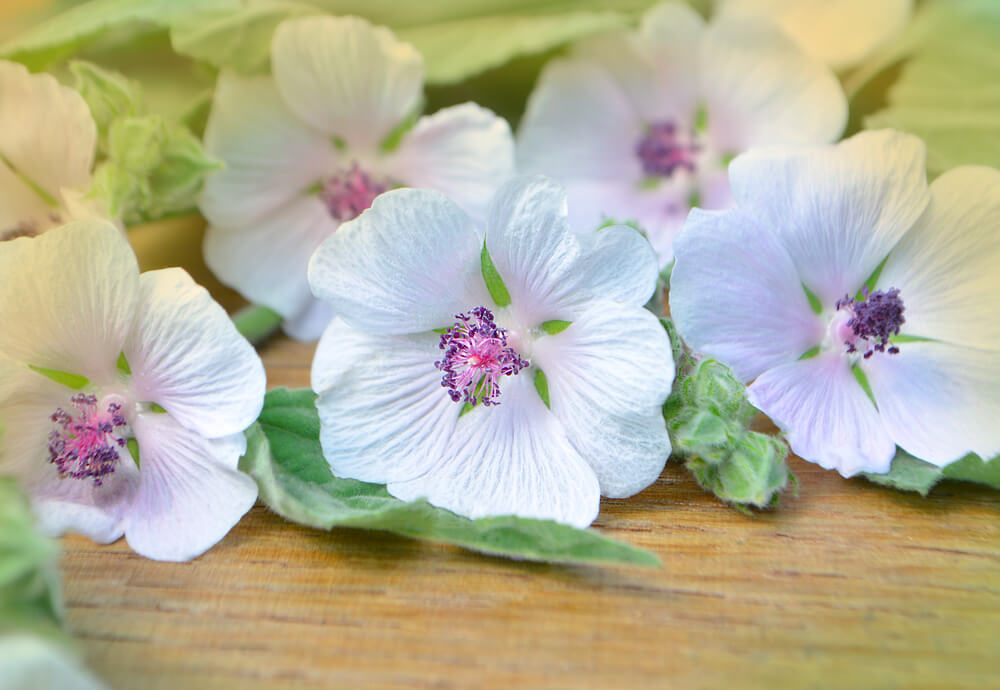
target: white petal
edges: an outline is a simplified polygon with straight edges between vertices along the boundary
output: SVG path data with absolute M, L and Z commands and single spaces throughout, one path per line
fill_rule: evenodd
M 138 268 L 134 253 L 120 231 L 109 223 L 98 221 L 76 221 L 32 239 L 26 238 L 0 243 L 0 333 L 0 352 L 19 362 L 84 376 L 101 383 L 117 378 L 116 363 L 134 314 L 138 290 Z
M 513 139 L 507 121 L 471 102 L 441 110 L 433 115 L 421 118 L 402 141 L 399 148 L 384 165 L 393 178 L 408 186 L 432 189 L 442 192 L 480 222 L 485 220 L 486 207 L 497 186 L 514 173 Z
M 838 352 L 827 352 L 811 358 L 782 365 L 764 372 L 748 389 L 748 396 L 751 403 L 770 417 L 787 435 L 787 439 L 793 451 L 802 458 L 828 469 L 835 469 L 847 478 L 860 472 L 887 473 L 895 452 L 895 444 L 883 424 L 875 407 L 851 371 L 845 356 Z
M 424 68 L 423 58 L 411 45 L 398 41 L 387 28 L 375 27 L 359 17 L 310 16 L 281 22 L 272 39 L 272 70 L 280 93 L 291 110 L 318 130 L 343 138 L 351 147 L 374 148 L 416 107 L 421 96 Z
M 481 236 L 466 213 L 440 193 L 428 190 L 400 189 L 387 192 L 376 198 L 371 208 L 345 224 L 319 247 L 310 261 L 308 273 L 310 286 L 316 296 L 330 303 L 335 313 L 358 329 L 385 334 L 415 333 L 450 326 L 454 321 L 454 315 L 479 305 L 487 306 L 487 298 L 480 267 Z
M 602 67 L 588 61 L 555 60 L 547 65 L 530 97 L 518 133 L 517 161 L 520 172 L 548 174 L 562 180 L 579 179 L 628 181 L 637 183 L 643 176 L 641 164 L 634 150 L 642 134 L 642 122 L 620 87 Z
M 987 460 L 1000 454 L 1000 358 L 995 350 L 981 350 L 944 343 L 908 342 L 899 345 L 900 352 L 895 355 L 876 354 L 863 364 L 885 426 L 897 444 L 915 457 L 942 466 L 973 452 Z
M 717 21 L 709 27 L 700 46 L 701 85 L 708 117 L 709 137 L 722 152 L 738 153 L 753 146 L 831 143 L 839 138 L 847 122 L 847 101 L 840 84 L 828 67 L 803 53 L 774 25 L 746 18 L 738 22 Z
M 141 471 L 138 491 L 125 519 L 125 537 L 131 548 L 144 557 L 161 561 L 186 561 L 199 556 L 221 540 L 253 505 L 257 497 L 257 487 L 253 479 L 237 470 L 238 462 L 246 447 L 245 437 L 241 433 L 214 439 L 206 439 L 182 427 L 167 414 L 139 414 L 132 425 L 140 448 Z
M 49 206 L 0 159 L 0 242 L 12 236 L 19 236 L 18 231 L 26 229 L 35 232 L 43 230 L 49 225 L 48 219 L 54 209 Z M 41 227 L 43 221 L 45 227 Z
M 306 307 L 297 314 L 283 321 L 282 330 L 291 338 L 305 342 L 314 342 L 318 340 L 330 322 L 334 315 L 332 308 L 324 302 L 315 298 L 311 298 Z
M 750 381 L 768 369 L 795 360 L 822 341 L 825 327 L 810 306 L 791 258 L 772 234 L 739 211 L 709 212 L 693 210 L 675 243 L 676 262 L 671 275 L 670 312 L 681 336 L 695 351 L 710 355 L 729 365 L 741 380 Z
M 5 629 L 0 636 L 0 676 L 3 680 L 3 690 L 31 690 L 44 689 L 75 690 L 106 690 L 106 686 L 80 665 L 74 654 L 59 641 Z
M 569 442 L 560 423 L 541 401 L 528 377 L 520 374 L 503 380 L 503 401 L 497 406 L 476 408 L 461 417 L 443 456 L 426 474 L 410 481 L 390 483 L 387 488 L 393 495 L 406 501 L 423 497 L 433 504 L 473 519 L 493 515 L 516 515 L 522 517 L 554 520 L 583 528 L 590 524 L 598 513 L 600 490 L 596 476 Z
M 61 187 L 81 187 L 88 183 L 96 146 L 96 127 L 87 105 L 79 93 L 58 83 L 53 76 L 46 74 L 30 74 L 26 68 L 13 62 L 0 61 L 0 157 L 21 174 L 43 189 L 50 197 L 58 199 Z
M 930 199 L 924 169 L 925 147 L 918 138 L 890 130 L 862 132 L 836 146 L 795 150 L 759 149 L 740 156 L 730 164 L 730 178 L 736 205 L 777 234 L 794 262 L 804 283 L 830 308 L 847 293 L 853 296 L 923 211 Z
M 722 16 L 741 20 L 746 14 L 762 14 L 780 23 L 782 29 L 806 51 L 839 70 L 854 66 L 883 46 L 903 29 L 912 12 L 913 0 L 882 0 L 875 2 L 862 0 L 723 0 L 719 10 Z
M 131 390 L 138 399 L 159 404 L 181 425 L 208 438 L 220 437 L 244 431 L 256 418 L 262 408 L 265 385 L 264 368 L 253 347 L 237 330 L 225 311 L 181 268 L 171 268 L 143 273 L 140 279 L 139 316 L 125 345 L 124 352 L 132 371 Z
M 294 318 L 314 302 L 307 280 L 307 270 L 309 259 L 318 246 L 338 228 L 339 223 L 331 217 L 323 203 L 315 196 L 301 197 L 242 227 L 209 226 L 205 233 L 204 252 L 206 263 L 222 282 L 235 288 L 251 302 L 265 305 L 287 318 Z
M 462 406 L 453 402 L 441 384 L 442 372 L 434 367 L 434 361 L 441 359 L 438 335 L 431 333 L 402 336 L 369 336 L 353 329 L 339 319 L 334 319 L 320 340 L 312 366 L 312 386 L 320 395 L 316 403 L 321 423 L 321 440 L 326 457 L 335 475 L 379 483 L 412 479 L 426 472 L 443 454 Z
M 571 320 L 593 300 L 602 299 L 636 305 L 643 305 L 654 291 L 658 273 L 656 257 L 648 243 L 638 232 L 626 227 L 611 227 L 595 232 L 571 233 L 568 227 L 565 190 L 550 179 L 536 176 L 515 178 L 501 187 L 491 205 L 486 243 L 492 259 L 510 294 L 513 308 L 521 325 L 531 327 L 552 319 Z
M 545 372 L 552 412 L 562 423 L 570 443 L 596 472 L 603 495 L 618 498 L 630 496 L 642 490 L 658 478 L 672 449 L 662 414 L 662 405 L 670 393 L 674 375 L 671 344 L 663 327 L 652 313 L 640 307 L 627 307 L 613 302 L 597 302 L 561 333 L 538 339 L 532 350 L 532 365 Z
M 224 70 L 219 77 L 212 108 L 205 131 L 205 150 L 225 162 L 226 168 L 208 175 L 198 204 L 210 223 L 237 228 L 254 224 L 260 217 L 305 194 L 306 190 L 336 170 L 337 162 L 332 140 L 298 119 L 282 102 L 272 79 L 268 77 L 242 77 Z
M 990 168 L 969 166 L 953 169 L 931 183 L 931 203 L 921 218 L 893 250 L 878 280 L 879 289 L 898 288 L 905 307 L 903 332 L 908 335 L 921 336 L 984 349 L 1000 350 L 1000 280 L 996 271 L 1000 263 L 1000 171 Z
M 670 119 L 690 124 L 697 108 L 698 90 L 698 47 L 704 28 L 704 20 L 688 6 L 662 2 L 645 13 L 638 31 L 602 34 L 585 40 L 573 48 L 573 58 L 587 58 L 608 70 L 615 80 L 624 90 L 639 116 L 647 123 Z

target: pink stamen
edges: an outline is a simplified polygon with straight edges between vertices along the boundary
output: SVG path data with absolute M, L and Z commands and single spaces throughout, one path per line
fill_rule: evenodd
M 636 145 L 636 151 L 646 175 L 670 178 L 679 167 L 694 173 L 696 165 L 695 160 L 700 148 L 692 134 L 686 137 L 678 133 L 678 128 L 671 120 L 650 125 L 649 129 Z
M 350 169 L 331 176 L 325 183 L 320 193 L 321 198 L 325 204 L 331 216 L 335 219 L 342 222 L 353 219 L 369 208 L 376 197 L 388 189 L 388 185 L 375 181 L 354 162 Z
M 96 396 L 80 394 L 70 399 L 77 411 L 74 416 L 60 407 L 49 417 L 62 429 L 50 432 L 48 448 L 51 462 L 56 465 L 61 478 L 85 479 L 92 478 L 96 486 L 102 486 L 105 478 L 114 472 L 120 456 L 118 449 L 126 445 L 125 439 L 117 435 L 116 430 L 128 425 L 119 403 L 110 401 L 105 411 L 99 411 Z

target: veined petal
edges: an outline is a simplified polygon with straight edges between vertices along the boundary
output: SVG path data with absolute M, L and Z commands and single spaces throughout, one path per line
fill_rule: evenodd
M 498 185 L 514 173 L 513 139 L 507 122 L 490 111 L 470 102 L 441 110 L 433 115 L 421 118 L 410 133 L 403 139 L 398 150 L 383 165 L 392 178 L 410 186 L 437 190 L 445 194 L 481 223 L 484 219 L 489 200 Z
M 451 400 L 441 383 L 442 374 L 433 364 L 443 355 L 438 347 L 439 337 L 433 333 L 399 336 L 368 336 L 335 318 L 319 341 L 312 368 L 312 387 L 319 395 L 317 406 L 321 423 L 321 443 L 334 475 L 379 483 L 414 479 L 430 469 L 444 454 L 462 407 Z
M 908 342 L 899 345 L 900 352 L 895 355 L 876 354 L 863 364 L 883 421 L 889 433 L 898 445 L 917 458 L 942 466 L 973 452 L 987 460 L 1000 454 L 1000 358 L 995 351 L 934 342 Z
M 360 330 L 384 334 L 416 333 L 449 326 L 454 322 L 454 315 L 479 305 L 488 306 L 488 298 L 480 267 L 482 237 L 467 214 L 440 193 L 428 190 L 400 189 L 387 192 L 376 198 L 371 208 L 355 219 L 344 224 L 317 249 L 309 263 L 308 278 L 314 294 L 331 305 L 336 314 Z
M 631 496 L 648 486 L 658 478 L 672 449 L 662 414 L 662 405 L 670 393 L 674 375 L 671 345 L 665 330 L 654 315 L 643 308 L 610 302 L 596 302 L 563 332 L 537 340 L 532 351 L 532 363 L 544 372 L 547 380 L 552 413 L 560 420 L 571 444 L 597 474 L 602 494 L 614 498 Z
M 716 21 L 709 27 L 699 48 L 702 95 L 708 115 L 709 138 L 720 151 L 734 153 L 756 146 L 831 143 L 839 138 L 847 122 L 847 101 L 839 82 L 827 66 L 801 52 L 776 26 L 750 18 L 737 21 Z
M 517 159 L 518 171 L 551 175 L 560 180 L 581 179 L 629 181 L 637 184 L 643 175 L 641 164 L 634 150 L 642 134 L 642 122 L 620 87 L 602 67 L 589 61 L 554 60 L 547 65 L 529 99 L 518 133 Z
M 389 29 L 373 26 L 359 17 L 310 16 L 283 21 L 276 30 L 272 43 L 272 71 L 283 99 L 296 115 L 320 131 L 343 138 L 351 147 L 374 149 L 417 105 L 421 96 L 424 73 L 424 59 L 411 45 L 398 41 Z
M 71 223 L 31 239 L 26 238 L 0 243 L 0 324 L 0 351 L 15 361 L 83 376 L 100 383 L 117 379 L 116 363 L 135 312 L 138 290 L 138 268 L 134 253 L 120 231 L 108 222 L 86 220 Z
M 568 228 L 565 190 L 551 179 L 535 176 L 515 178 L 501 187 L 494 198 L 489 215 L 486 243 L 494 264 L 510 293 L 514 310 L 521 324 L 533 326 L 552 319 L 571 320 L 593 300 L 602 299 L 628 304 L 641 305 L 653 294 L 658 273 L 656 257 L 648 243 L 639 233 L 628 227 L 611 227 L 595 232 L 572 233 Z
M 851 371 L 846 357 L 840 352 L 827 352 L 814 357 L 778 366 L 763 373 L 748 389 L 748 398 L 752 404 L 770 417 L 787 435 L 787 439 L 793 451 L 802 458 L 828 469 L 835 469 L 847 478 L 860 472 L 883 473 L 888 471 L 895 452 L 895 444 L 879 416 L 878 412 Z
M 334 316 L 332 308 L 324 302 L 315 298 L 310 298 L 306 307 L 297 314 L 284 320 L 282 324 L 282 330 L 291 338 L 305 342 L 313 342 L 319 339 Z
M 423 475 L 410 481 L 389 483 L 388 491 L 402 500 L 414 500 L 423 497 L 433 504 L 473 519 L 486 516 L 511 514 L 531 518 L 554 520 L 583 528 L 590 524 L 598 513 L 600 488 L 594 473 L 569 442 L 558 419 L 545 407 L 527 376 L 517 375 L 504 380 L 503 398 L 500 405 L 492 407 L 479 406 L 460 418 L 443 456 Z
M 138 489 L 124 521 L 126 539 L 133 550 L 146 558 L 163 561 L 186 561 L 199 556 L 221 540 L 253 505 L 257 497 L 257 487 L 253 479 L 237 470 L 238 462 L 246 447 L 245 437 L 240 433 L 213 439 L 206 439 L 182 427 L 168 414 L 143 414 L 136 415 L 133 427 L 140 449 L 141 469 Z
M 207 228 L 204 243 L 205 262 L 220 280 L 236 289 L 251 302 L 265 305 L 287 318 L 293 318 L 314 302 L 306 277 L 309 259 L 317 247 L 339 227 L 339 222 L 332 218 L 321 200 L 315 196 L 303 196 L 244 226 L 236 227 L 211 225 Z
M 27 230 L 34 233 L 45 229 L 51 223 L 45 222 L 43 227 L 38 226 L 40 221 L 47 221 L 55 209 L 51 208 L 0 159 L 0 241 L 19 236 L 21 231 Z
M 881 289 L 898 288 L 905 307 L 903 333 L 984 349 L 1000 351 L 1000 278 L 996 272 L 1000 262 L 1000 171 L 991 168 L 967 166 L 954 169 L 937 178 L 930 186 L 931 202 L 924 214 L 893 250 L 879 278 L 878 284 Z
M 131 390 L 139 400 L 155 402 L 163 407 L 179 424 L 207 438 L 215 438 L 241 432 L 255 420 L 261 410 L 265 388 L 265 372 L 260 359 L 251 345 L 237 330 L 224 310 L 182 268 L 172 268 L 142 273 L 137 319 L 124 347 L 124 353 L 132 371 Z
M 924 211 L 930 198 L 925 175 L 925 147 L 917 137 L 889 130 L 862 132 L 836 146 L 794 150 L 760 149 L 741 155 L 730 164 L 730 179 L 736 205 L 763 226 L 775 233 L 791 257 L 803 281 L 829 310 L 844 294 L 852 297 Z
M 804 353 L 821 342 L 825 328 L 819 317 L 812 311 L 791 258 L 775 237 L 740 210 L 708 212 L 695 209 L 689 216 L 684 228 L 674 243 L 676 262 L 671 275 L 670 313 L 683 339 L 696 351 L 710 355 L 729 365 L 741 380 L 750 381 L 768 369 L 796 360 Z
M 719 11 L 722 17 L 738 20 L 748 15 L 762 14 L 779 23 L 784 31 L 806 51 L 839 71 L 857 64 L 873 53 L 903 29 L 912 12 L 913 0 L 881 0 L 875 3 L 864 0 L 724 0 L 720 4 Z
M 53 76 L 46 74 L 31 74 L 23 65 L 0 60 L 0 158 L 41 188 L 51 197 L 58 199 L 61 187 L 76 187 L 88 184 L 96 146 L 96 127 L 87 105 L 79 93 L 58 83 Z
M 205 131 L 205 147 L 208 152 L 225 162 L 226 168 L 211 174 L 206 178 L 199 206 L 211 224 L 239 228 L 254 224 L 264 215 L 305 194 L 306 190 L 337 169 L 337 158 L 332 141 L 325 135 L 297 118 L 281 100 L 271 77 L 242 77 L 224 70 L 219 76 L 212 108 Z

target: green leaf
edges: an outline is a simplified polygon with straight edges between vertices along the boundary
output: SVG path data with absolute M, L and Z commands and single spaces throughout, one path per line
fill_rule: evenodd
M 505 307 L 511 305 L 511 297 L 502 278 L 496 269 L 484 241 L 484 243 L 481 253 L 481 270 L 484 281 L 488 291 L 496 306 L 501 307 Z
M 75 390 L 80 390 L 89 385 L 90 381 L 86 377 L 62 371 L 29 365 L 30 369 L 56 382 Z
M 971 454 L 942 468 L 918 459 L 899 448 L 893 461 L 889 472 L 885 474 L 864 473 L 862 476 L 875 483 L 905 491 L 917 492 L 924 496 L 943 479 L 950 479 L 978 483 L 1000 490 L 1000 456 L 984 462 L 978 455 Z
M 553 522 L 505 516 L 470 520 L 430 505 L 424 501 L 404 502 L 391 497 L 384 486 L 333 477 L 323 455 L 319 440 L 319 421 L 315 406 L 315 395 L 309 390 L 276 389 L 269 392 L 258 423 L 248 431 L 248 450 L 240 467 L 255 478 L 260 488 L 261 498 L 271 509 L 289 520 L 320 529 L 344 527 L 382 530 L 405 536 L 453 544 L 484 553 L 514 558 L 562 563 L 600 563 L 657 566 L 659 561 L 653 554 L 603 536 L 592 530 L 581 530 Z
M 141 111 L 142 94 L 140 85 L 128 79 L 122 74 L 102 68 L 92 63 L 84 61 L 74 61 L 69 65 L 76 81 L 75 86 L 86 102 L 97 125 L 102 140 L 105 140 L 112 122 L 120 118 L 135 116 Z
M 902 60 L 898 78 L 888 91 L 885 107 L 864 119 L 865 128 L 895 128 L 920 136 L 928 146 L 927 168 L 931 178 L 958 165 L 978 164 L 1000 167 L 1000 69 L 1000 4 L 993 0 L 929 0 L 918 11 L 904 35 L 873 60 L 873 66 L 862 70 L 865 79 Z

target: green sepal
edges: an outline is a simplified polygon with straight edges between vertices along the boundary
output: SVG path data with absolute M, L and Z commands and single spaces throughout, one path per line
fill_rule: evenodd
M 98 129 L 101 146 L 106 145 L 110 127 L 114 121 L 138 115 L 142 110 L 142 90 L 138 83 L 117 72 L 105 69 L 88 61 L 75 60 L 70 63 L 69 67 L 75 79 L 75 87 L 87 103 Z
M 660 565 L 659 559 L 651 553 L 601 535 L 593 530 L 582 530 L 549 521 L 503 516 L 471 520 L 432 506 L 425 501 L 404 502 L 391 496 L 384 486 L 333 477 L 319 441 L 320 425 L 313 391 L 276 389 L 267 394 L 259 422 L 247 431 L 248 449 L 239 466 L 257 480 L 262 501 L 285 519 L 320 529 L 342 527 L 381 530 L 405 536 L 450 544 L 493 555 L 558 563 L 621 564 L 654 567 Z
M 545 333 L 549 335 L 555 335 L 567 329 L 572 323 L 571 321 L 559 320 L 551 320 L 543 322 L 540 326 L 540 329 Z
M 802 288 L 806 296 L 810 306 L 814 313 L 821 314 L 823 310 L 822 303 L 816 294 L 803 283 L 802 284 Z
M 81 390 L 87 387 L 90 383 L 89 379 L 79 375 L 57 370 L 29 365 L 28 368 L 62 385 L 75 390 Z
M 416 124 L 423 112 L 424 106 L 422 99 L 408 114 L 383 140 L 380 144 L 380 149 L 383 154 L 391 153 L 398 148 L 402 140 L 406 135 Z
M 508 290 L 502 278 L 496 269 L 484 241 L 481 253 L 481 270 L 484 282 L 490 295 L 497 307 L 505 307 L 511 305 L 511 298 Z
M 533 380 L 534 386 L 539 396 L 547 408 L 551 408 L 549 390 L 546 376 L 541 369 L 537 369 Z

